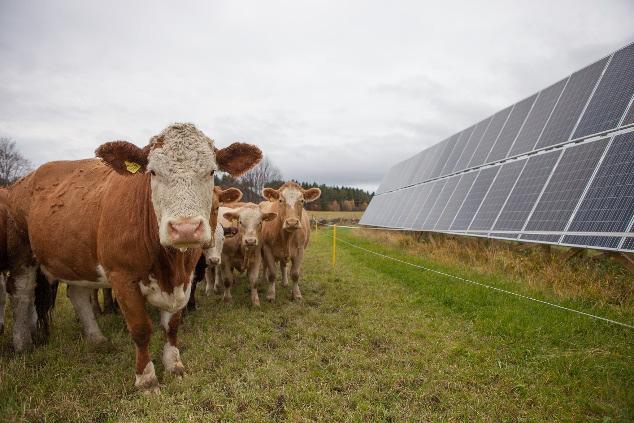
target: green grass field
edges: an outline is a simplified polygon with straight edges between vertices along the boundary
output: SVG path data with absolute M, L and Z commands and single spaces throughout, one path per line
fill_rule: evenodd
M 259 421 L 633 421 L 634 417 L 634 331 L 501 294 L 459 281 L 390 262 L 340 244 L 336 270 L 330 268 L 331 240 L 321 228 L 308 249 L 303 278 L 303 303 L 289 302 L 289 288 L 278 289 L 278 301 L 252 310 L 243 280 L 235 291 L 234 304 L 226 307 L 217 298 L 200 295 L 199 310 L 188 318 L 181 331 L 182 357 L 188 373 L 182 381 L 166 376 L 159 359 L 163 340 L 156 324 L 152 350 L 162 390 L 159 396 L 140 396 L 133 387 L 133 347 L 120 316 L 101 316 L 100 323 L 111 344 L 97 349 L 84 344 L 68 299 L 61 292 L 55 312 L 51 342 L 19 357 L 14 355 L 6 332 L 0 343 L 0 421 L 84 422 Z M 484 277 L 462 268 L 449 269 L 341 230 L 340 238 L 383 253 L 547 300 L 550 294 L 529 289 L 501 275 Z M 605 308 L 587 300 L 565 300 L 562 304 L 627 322 L 634 323 L 634 310 Z
M 313 217 L 317 219 L 323 219 L 330 220 L 334 219 L 353 220 L 351 219 L 357 220 L 362 217 L 363 213 L 362 211 L 310 211 L 309 214 Z

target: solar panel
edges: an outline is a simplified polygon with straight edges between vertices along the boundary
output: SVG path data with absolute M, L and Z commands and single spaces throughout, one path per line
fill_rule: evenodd
M 572 232 L 626 232 L 634 213 L 634 131 L 614 138 L 600 166 L 567 231 Z M 574 236 L 566 235 L 562 243 L 612 248 L 617 248 L 620 241 L 619 237 L 595 236 Z
M 634 43 L 576 72 L 554 84 L 498 112 L 397 164 L 389 170 L 360 223 L 418 230 L 446 231 L 471 235 L 630 251 L 634 248 L 634 74 Z
M 525 232 L 538 231 L 560 232 L 564 230 L 600 159 L 610 139 L 605 138 L 601 140 L 571 147 L 564 150 L 561 158 L 539 200 L 529 220 L 524 229 Z M 526 234 L 519 237 L 522 239 L 555 242 L 559 241 L 560 235 L 544 235 Z
M 634 43 L 614 54 L 578 126 L 574 134 L 573 139 L 579 138 L 616 128 L 634 93 Z
M 446 179 L 434 181 L 432 186 L 430 189 L 430 193 L 420 210 L 414 221 L 413 228 L 422 229 L 425 222 L 430 212 L 437 200 L 439 195 L 445 185 Z
M 588 66 L 587 67 L 572 74 L 550 118 L 536 146 L 537 149 L 557 144 L 568 141 L 576 123 L 580 116 L 608 60 L 609 59 L 605 58 Z
M 556 151 L 530 157 L 509 197 L 494 226 L 494 231 L 521 231 L 535 203 L 559 158 L 561 151 Z
M 449 200 L 448 200 L 439 220 L 433 230 L 448 230 L 460 208 L 467 194 L 470 190 L 478 172 L 477 171 L 468 173 L 462 175 L 456 187 Z
M 498 137 L 510 113 L 512 106 L 506 108 L 495 114 L 492 118 L 488 127 L 485 132 L 469 164 L 469 167 L 479 166 L 484 163 L 490 151 Z
M 500 168 L 501 167 L 497 166 L 495 167 L 487 168 L 480 171 L 477 176 L 450 228 L 453 231 L 467 230 L 473 218 L 489 189 Z
M 511 112 L 509 117 L 504 126 L 496 142 L 485 161 L 489 163 L 500 160 L 505 158 L 525 121 L 537 97 L 537 93 L 516 104 Z
M 525 123 L 509 153 L 509 157 L 515 156 L 521 154 L 531 151 L 535 145 L 566 84 L 567 78 L 554 84 L 540 92 L 534 105 Z
M 523 168 L 528 159 L 523 159 L 505 164 L 502 166 L 496 178 L 485 197 L 469 228 L 470 231 L 489 231 L 492 227 L 509 194 L 513 188 Z
M 455 170 L 462 170 L 467 168 L 477 148 L 484 133 L 488 127 L 491 117 L 489 117 L 475 125 L 472 132 L 470 137 L 454 169 Z

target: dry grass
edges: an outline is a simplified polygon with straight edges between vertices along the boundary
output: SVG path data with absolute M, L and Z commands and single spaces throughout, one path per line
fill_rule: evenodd
M 548 251 L 539 245 L 489 239 L 447 236 L 443 234 L 431 234 L 426 238 L 421 234 L 390 231 L 362 230 L 362 236 L 387 244 L 447 266 L 466 268 L 481 274 L 504 276 L 537 291 L 551 293 L 555 298 L 570 299 L 587 299 L 600 304 L 621 307 L 631 307 L 634 303 L 634 290 L 633 275 L 626 269 L 612 260 L 597 258 L 597 254 L 591 252 L 583 256 L 568 258 L 570 249 L 554 247 Z
M 353 220 L 357 221 L 362 217 L 363 213 L 362 211 L 309 211 L 310 215 L 316 219 L 335 220 L 353 221 Z

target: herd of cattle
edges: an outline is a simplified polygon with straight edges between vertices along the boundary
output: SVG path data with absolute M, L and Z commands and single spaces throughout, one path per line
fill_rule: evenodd
M 249 144 L 237 143 L 218 150 L 213 141 L 191 124 L 173 124 L 151 139 L 147 146 L 140 148 L 126 141 L 114 141 L 103 144 L 96 151 L 97 159 L 52 162 L 43 165 L 0 193 L 0 270 L 8 275 L 6 286 L 13 310 L 13 342 L 15 350 L 19 352 L 31 347 L 36 333 L 47 326 L 54 281 L 62 281 L 68 285 L 67 292 L 88 341 L 98 343 L 105 340 L 95 318 L 93 294 L 100 288 L 112 289 L 136 348 L 135 385 L 141 392 L 157 392 L 159 386 L 149 349 L 152 324 L 145 307 L 147 302 L 160 310 L 160 323 L 166 335 L 162 358 L 166 371 L 182 377 L 184 369 L 176 342 L 183 308 L 194 309 L 196 283 L 204 280 L 206 294 L 224 287 L 223 301 L 230 302 L 235 271 L 246 272 L 249 279 L 252 305 L 259 306 L 257 284 L 261 268 L 269 284 L 266 299 L 274 301 L 277 263 L 280 267 L 282 285 L 287 285 L 287 267 L 289 263 L 293 299 L 300 299 L 299 277 L 304 251 L 309 239 L 310 227 L 304 203 L 317 199 L 321 192 L 316 188 L 306 190 L 291 181 L 278 189 L 265 188 L 262 193 L 265 200 L 259 204 L 241 203 L 242 192 L 234 188 L 224 190 L 214 186 L 214 171 L 223 171 L 239 177 L 262 159 L 261 149 Z

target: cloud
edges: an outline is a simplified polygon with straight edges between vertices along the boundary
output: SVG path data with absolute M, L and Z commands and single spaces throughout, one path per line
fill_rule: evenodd
M 432 3 L 405 1 L 389 4 L 373 1 L 328 2 L 228 1 L 175 3 L 114 1 L 100 6 L 83 1 L 29 2 L 6 0 L 0 4 L 0 98 L 0 134 L 14 137 L 23 153 L 36 164 L 51 160 L 89 157 L 100 143 L 113 139 L 127 139 L 141 145 L 172 121 L 192 121 L 223 146 L 238 139 L 258 144 L 288 178 L 376 188 L 388 167 L 550 84 L 634 39 L 631 28 L 634 7 L 630 1 L 538 1 L 526 3 L 450 1 Z

